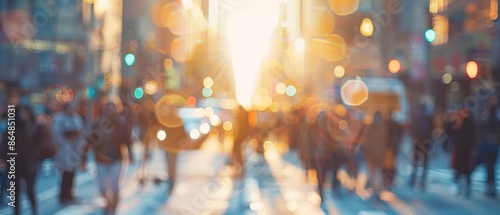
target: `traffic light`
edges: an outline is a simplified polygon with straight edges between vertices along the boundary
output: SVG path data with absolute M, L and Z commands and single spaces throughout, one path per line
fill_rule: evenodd
M 127 53 L 129 54 L 126 54 L 124 60 L 125 60 L 125 64 L 128 66 L 132 66 L 135 62 L 135 55 L 131 53 Z
M 137 87 L 134 91 L 134 97 L 137 99 L 141 99 L 144 95 L 144 91 L 141 87 Z
M 474 79 L 478 74 L 478 64 L 474 61 L 468 61 L 466 65 L 466 74 L 467 74 L 469 78 Z
M 401 63 L 400 61 L 396 59 L 392 59 L 388 64 L 388 68 L 391 73 L 398 73 L 401 69 Z
M 436 37 L 437 36 L 435 31 L 432 29 L 428 29 L 427 31 L 426 29 L 425 36 L 426 40 L 431 43 L 435 41 Z
M 86 88 L 86 94 L 87 98 L 91 99 L 92 100 L 96 98 L 96 90 L 94 86 L 90 85 Z

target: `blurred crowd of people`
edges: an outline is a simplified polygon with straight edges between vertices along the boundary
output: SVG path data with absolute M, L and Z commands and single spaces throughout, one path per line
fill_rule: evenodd
M 393 189 L 399 163 L 403 160 L 400 153 L 406 134 L 411 143 L 411 154 L 405 162 L 411 163 L 412 169 L 408 183 L 412 187 L 417 187 L 425 191 L 427 182 L 427 174 L 433 153 L 439 151 L 443 152 L 438 156 L 449 155 L 449 167 L 453 169 L 455 173 L 454 181 L 459 189 L 459 193 L 463 194 L 467 197 L 471 197 L 471 173 L 482 165 L 486 166 L 485 193 L 488 197 L 496 197 L 495 167 L 500 143 L 500 110 L 497 97 L 493 95 L 474 109 L 462 106 L 454 106 L 444 111 L 440 108 L 434 108 L 424 96 L 411 102 L 410 114 L 408 122 L 395 121 L 394 114 L 397 110 L 391 110 L 389 106 L 375 105 L 367 110 L 361 110 L 339 103 L 333 103 L 321 105 L 321 101 L 310 102 L 292 111 L 284 117 L 275 117 L 282 119 L 277 128 L 283 126 L 287 128 L 289 147 L 298 153 L 303 166 L 307 170 L 314 170 L 316 176 L 319 196 L 323 199 L 325 182 L 331 177 L 331 186 L 334 191 L 338 190 L 340 183 L 338 175 L 339 169 L 344 169 L 351 181 L 357 182 L 347 186 L 350 190 L 358 189 L 369 190 L 373 197 L 379 197 L 382 191 Z M 368 181 L 362 188 L 358 187 L 359 174 L 361 167 L 365 167 Z
M 73 102 L 62 105 L 60 110 L 36 114 L 32 105 L 28 102 L 21 102 L 15 105 L 15 150 L 17 154 L 15 181 L 17 198 L 24 191 L 24 187 L 20 189 L 23 181 L 30 201 L 32 214 L 38 214 L 38 210 L 35 189 L 37 177 L 42 161 L 49 160 L 59 169 L 59 201 L 63 205 L 79 202 L 74 194 L 75 174 L 78 169 L 86 171 L 87 158 L 89 154 L 95 154 L 97 164 L 99 184 L 103 195 L 108 201 L 108 206 L 105 214 L 113 214 L 117 203 L 118 181 L 121 171 L 121 145 L 130 146 L 131 142 L 131 125 L 129 119 L 122 111 L 118 111 L 116 102 L 108 102 L 96 111 L 97 116 L 92 125 L 88 123 L 85 103 L 78 104 Z M 0 170 L 1 174 L 2 196 L 6 190 L 5 186 L 9 183 L 6 173 L 8 168 L 6 163 L 8 150 L 6 122 L 8 114 L 2 113 Z M 16 199 L 14 208 L 15 214 L 20 214 L 21 207 L 20 200 Z M 112 189 L 111 195 L 107 194 L 107 189 Z
M 493 96 L 476 110 L 460 106 L 446 110 L 430 108 L 425 99 L 415 100 L 411 106 L 410 120 L 406 122 L 394 121 L 394 110 L 382 105 L 377 105 L 363 111 L 337 102 L 327 103 L 319 100 L 311 101 L 287 113 L 266 111 L 247 110 L 240 106 L 230 113 L 233 124 L 232 147 L 228 164 L 234 166 L 239 176 L 245 176 L 245 144 L 252 138 L 257 144 L 254 149 L 262 155 L 265 150 L 264 143 L 273 134 L 281 142 L 286 142 L 291 150 L 297 153 L 306 173 L 314 169 L 319 197 L 324 200 L 324 187 L 329 176 L 332 189 L 336 192 L 342 186 L 337 173 L 342 169 L 346 172 L 351 181 L 358 181 L 363 166 L 367 171 L 368 182 L 360 187 L 359 183 L 354 183 L 346 187 L 351 190 L 371 190 L 372 196 L 378 197 L 383 190 L 390 190 L 394 188 L 401 148 L 406 133 L 411 136 L 412 156 L 409 161 L 414 168 L 408 182 L 410 186 L 426 187 L 426 180 L 432 151 L 439 147 L 451 154 L 450 165 L 455 171 L 455 183 L 464 185 L 463 194 L 471 196 L 471 173 L 480 165 L 486 165 L 486 194 L 492 198 L 496 195 L 495 169 L 500 141 L 500 110 L 497 97 Z M 16 191 L 26 190 L 33 214 L 38 214 L 35 187 L 40 162 L 47 159 L 52 160 L 59 171 L 59 200 L 62 205 L 78 202 L 74 194 L 75 174 L 78 170 L 85 171 L 90 158 L 95 159 L 97 170 L 97 183 L 101 194 L 107 203 L 103 214 L 115 214 L 119 201 L 120 184 L 128 163 L 138 160 L 140 166 L 137 177 L 141 185 L 149 178 L 148 168 L 153 148 L 158 147 L 166 153 L 168 192 L 173 192 L 176 180 L 176 170 L 178 153 L 183 150 L 196 149 L 207 139 L 207 134 L 192 139 L 184 127 L 178 113 L 183 104 L 170 104 L 159 109 L 152 100 L 145 99 L 140 102 L 132 102 L 124 95 L 104 99 L 91 113 L 86 102 L 79 105 L 75 102 L 66 103 L 58 112 L 36 114 L 28 102 L 20 103 L 15 106 L 16 118 L 16 150 L 19 158 L 16 164 Z M 2 113 L 0 131 L 2 140 L 0 161 L 1 193 L 7 190 L 7 140 L 6 113 Z M 134 138 L 144 145 L 141 159 L 135 159 L 132 153 Z M 20 214 L 20 201 L 16 201 L 15 213 Z M 25 188 L 20 189 L 21 181 L 25 183 Z
M 150 153 L 149 147 L 152 142 L 158 143 L 165 151 L 167 156 L 169 179 L 169 193 L 173 188 L 175 180 L 176 156 L 181 147 L 182 143 L 190 140 L 181 123 L 177 126 L 164 126 L 156 117 L 154 107 L 150 108 L 129 99 L 125 96 L 110 96 L 103 99 L 93 110 L 89 111 L 91 104 L 84 102 L 70 102 L 60 106 L 59 110 L 48 109 L 50 112 L 36 114 L 33 105 L 24 98 L 15 103 L 15 151 L 17 155 L 15 181 L 17 196 L 26 190 L 31 206 L 32 214 L 37 214 L 38 210 L 35 186 L 42 162 L 48 160 L 57 167 L 59 179 L 59 201 L 62 206 L 80 202 L 75 195 L 75 175 L 77 171 L 85 172 L 90 159 L 95 160 L 97 169 L 96 180 L 101 196 L 106 199 L 107 204 L 104 209 L 104 214 L 115 214 L 119 200 L 120 184 L 124 176 L 127 164 L 134 161 L 132 146 L 134 139 L 133 131 L 137 126 L 138 137 L 144 145 L 145 153 L 141 160 L 142 166 L 141 173 L 146 171 Z M 7 111 L 3 110 L 1 116 L 0 134 L 1 138 L 0 147 L 0 193 L 3 197 L 11 180 L 7 176 L 8 169 L 7 156 L 9 150 L 8 146 Z M 156 139 L 159 128 L 169 133 L 169 138 L 160 141 Z M 14 208 L 15 214 L 20 214 L 21 210 L 20 201 L 16 199 Z M 177 107 L 170 107 L 173 114 L 177 112 Z M 143 183 L 144 175 L 138 175 L 139 180 Z M 5 204 L 5 199 L 1 197 L 2 204 Z M 197 142 L 204 141 L 200 137 Z

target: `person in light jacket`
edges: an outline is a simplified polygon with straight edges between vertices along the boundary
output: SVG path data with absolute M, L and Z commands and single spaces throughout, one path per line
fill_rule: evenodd
M 74 174 L 78 167 L 84 168 L 83 156 L 87 145 L 84 136 L 84 124 L 80 116 L 75 111 L 74 103 L 69 103 L 64 106 L 62 111 L 55 114 L 52 124 L 53 132 L 53 137 L 57 148 L 57 152 L 54 160 L 55 164 L 62 174 L 61 179 L 59 199 L 61 204 L 67 204 L 75 201 L 74 195 L 71 193 L 74 185 Z

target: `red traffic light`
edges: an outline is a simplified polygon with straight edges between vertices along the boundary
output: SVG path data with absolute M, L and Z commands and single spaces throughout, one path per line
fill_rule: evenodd
M 467 74 L 469 78 L 473 79 L 473 78 L 477 77 L 479 68 L 478 69 L 478 64 L 474 61 L 468 61 L 466 65 L 466 74 Z

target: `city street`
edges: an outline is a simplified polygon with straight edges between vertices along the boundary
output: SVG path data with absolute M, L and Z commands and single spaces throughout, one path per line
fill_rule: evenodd
M 188 215 L 228 214 L 303 215 L 329 214 L 382 215 L 500 214 L 500 37 L 499 0 L 148 0 L 0 0 L 0 183 L 0 214 L 57 215 L 147 215 L 151 214 Z
M 366 196 L 361 192 L 352 192 L 344 190 L 333 194 L 326 185 L 327 199 L 324 204 L 319 204 L 319 197 L 315 191 L 314 180 L 308 180 L 295 153 L 283 153 L 283 144 L 275 143 L 266 147 L 266 159 L 248 149 L 248 154 L 246 176 L 241 179 L 234 177 L 231 168 L 225 165 L 227 158 L 227 148 L 217 142 L 217 137 L 210 137 L 199 150 L 182 152 L 179 158 L 178 181 L 172 195 L 168 195 L 166 183 L 161 182 L 156 185 L 152 179 L 141 187 L 137 179 L 137 161 L 129 166 L 121 192 L 121 200 L 118 210 L 118 214 L 295 214 L 357 214 L 361 215 L 380 214 L 441 214 L 445 213 L 456 214 L 492 214 L 500 209 L 497 199 L 488 199 L 483 194 L 484 169 L 480 166 L 474 173 L 473 196 L 469 199 L 456 195 L 456 191 L 451 181 L 452 171 L 447 168 L 446 154 L 433 155 L 427 190 L 410 189 L 407 185 L 409 170 L 404 160 L 405 146 L 401 151 L 399 175 L 394 193 L 384 193 L 381 201 Z M 40 214 L 76 215 L 81 214 L 101 214 L 104 201 L 100 198 L 95 178 L 95 164 L 88 164 L 88 172 L 79 173 L 76 180 L 79 203 L 62 208 L 57 201 L 58 189 L 56 175 L 40 176 L 37 185 L 37 192 Z M 164 178 L 166 174 L 161 170 L 166 169 L 162 151 L 156 151 L 153 156 L 150 168 L 150 179 Z M 29 214 L 27 198 L 22 198 L 23 214 Z M 2 206 L 0 214 L 9 214 L 10 208 Z M 136 158 L 141 148 L 136 145 Z

